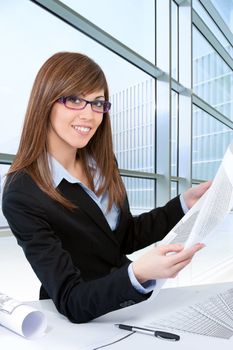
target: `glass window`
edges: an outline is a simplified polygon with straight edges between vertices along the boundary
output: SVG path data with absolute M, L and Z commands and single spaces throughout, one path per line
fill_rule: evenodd
M 155 82 L 151 77 L 131 86 L 127 86 L 111 96 L 112 107 L 111 114 L 111 119 L 113 131 L 113 139 L 115 150 L 120 168 L 149 172 L 154 172 L 155 166 Z
M 200 97 L 210 104 L 227 117 L 233 120 L 233 74 L 230 68 L 217 53 L 214 49 L 200 33 L 197 29 L 194 28 L 193 35 L 193 83 L 194 92 Z
M 3 37 L 1 43 L 0 69 L 1 81 L 0 87 L 2 103 L 2 113 L 5 117 L 1 123 L 0 136 L 0 146 L 1 152 L 15 154 L 17 149 L 28 98 L 33 81 L 38 70 L 44 61 L 55 52 L 62 51 L 77 51 L 82 52 L 95 59 L 105 72 L 109 83 L 112 106 L 111 115 L 114 139 L 114 145 L 120 168 L 124 168 L 145 171 L 154 171 L 154 165 L 155 103 L 154 80 L 148 75 L 87 37 L 62 21 L 28 0 L 8 2 L 0 13 L 0 31 L 9 33 Z M 17 60 L 15 54 L 17 51 Z
M 199 0 L 193 0 L 193 6 L 196 11 L 202 19 L 219 41 L 224 47 L 233 58 L 233 48 L 226 38 L 222 33 L 210 16 L 202 5 Z
M 155 62 L 155 11 L 154 0 L 140 1 L 142 0 L 101 0 L 97 1 L 89 0 L 82 1 L 70 0 L 63 0 L 62 2 L 114 37 L 153 63 Z
M 176 181 L 171 181 L 171 198 L 173 198 L 177 196 L 178 194 L 178 182 Z
M 172 91 L 171 98 L 172 96 L 171 102 L 172 100 L 172 110 L 171 129 L 171 176 L 178 176 L 178 94 L 174 91 Z
M 172 6 L 171 15 L 172 13 L 171 20 L 171 44 L 172 50 L 171 54 L 172 58 L 171 63 L 172 67 L 171 70 L 171 74 L 174 79 L 178 80 L 178 8 L 177 4 L 173 1 L 172 2 Z
M 3 217 L 2 208 L 2 197 L 3 187 L 5 179 L 5 175 L 7 172 L 9 168 L 9 165 L 0 164 L 0 229 L 2 229 L 9 226 L 8 225 L 8 224 L 4 216 Z
M 231 142 L 233 137 L 233 131 L 229 128 L 215 119 L 211 116 L 202 110 L 195 106 L 193 108 L 193 138 L 192 171 L 194 179 L 202 180 L 206 180 L 213 179 L 219 167 L 224 154 L 228 146 Z
M 216 0 L 211 0 L 211 1 L 225 22 L 229 27 L 232 32 L 233 30 L 233 4 L 232 0 L 226 0 L 222 1 Z
M 126 188 L 132 214 L 137 215 L 143 212 L 149 211 L 155 207 L 155 180 L 148 179 L 144 179 L 129 177 L 123 177 L 123 180 Z

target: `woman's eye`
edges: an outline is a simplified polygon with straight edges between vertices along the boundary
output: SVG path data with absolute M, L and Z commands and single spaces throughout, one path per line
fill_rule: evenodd
M 81 101 L 78 97 L 72 96 L 68 98 L 69 101 L 76 104 L 79 104 Z
M 96 107 L 102 107 L 104 103 L 104 101 L 95 101 L 94 104 Z

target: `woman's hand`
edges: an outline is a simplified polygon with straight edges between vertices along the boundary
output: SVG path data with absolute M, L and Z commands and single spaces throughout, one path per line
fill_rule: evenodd
M 192 206 L 193 206 L 208 189 L 210 186 L 212 182 L 211 181 L 207 181 L 196 186 L 188 189 L 187 191 L 183 193 L 183 198 L 189 210 Z
M 137 279 L 139 283 L 143 283 L 149 280 L 154 280 L 164 278 L 168 278 L 175 277 L 192 259 L 195 253 L 204 247 L 204 244 L 199 243 L 185 250 L 183 244 L 171 244 L 163 246 L 155 247 L 151 250 L 143 255 L 138 260 L 134 261 L 132 266 L 134 274 Z M 175 254 L 168 254 L 170 253 L 177 253 Z

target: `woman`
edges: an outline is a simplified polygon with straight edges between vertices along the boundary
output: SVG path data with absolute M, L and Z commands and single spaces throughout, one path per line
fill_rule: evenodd
M 184 214 L 178 197 L 172 200 L 165 206 L 135 217 L 130 213 L 124 186 L 118 170 L 113 150 L 109 115 L 110 103 L 107 83 L 103 72 L 93 60 L 79 53 L 62 52 L 54 55 L 43 64 L 35 80 L 29 101 L 18 152 L 8 173 L 3 198 L 3 210 L 12 231 L 31 265 L 41 282 L 40 299 L 52 298 L 58 310 L 73 322 L 84 322 L 119 308 L 146 300 L 156 284 L 156 279 L 176 276 L 178 272 L 190 262 L 193 256 L 204 245 L 198 244 L 188 250 L 179 245 L 171 245 L 153 249 L 131 264 L 126 255 L 163 238 Z M 206 190 L 208 185 L 204 184 L 183 194 L 184 201 L 189 208 Z M 170 251 L 178 254 L 168 255 Z

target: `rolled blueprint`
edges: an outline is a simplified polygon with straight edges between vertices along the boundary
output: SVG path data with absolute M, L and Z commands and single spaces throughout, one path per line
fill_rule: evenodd
M 22 336 L 30 339 L 40 337 L 44 334 L 47 327 L 47 321 L 45 315 L 41 311 L 37 310 L 32 307 L 10 297 L 0 292 L 0 324 L 5 327 L 18 334 Z

